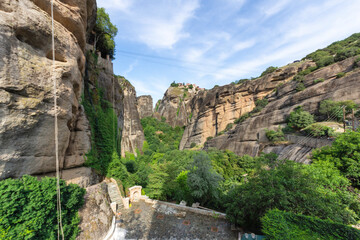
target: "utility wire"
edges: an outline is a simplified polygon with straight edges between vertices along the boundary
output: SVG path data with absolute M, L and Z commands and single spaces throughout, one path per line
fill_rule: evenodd
M 216 72 L 211 72 L 197 68 L 190 67 L 178 65 L 177 64 L 167 63 L 161 61 L 157 61 L 151 60 L 152 59 L 151 58 L 163 60 L 169 60 L 168 58 L 164 58 L 160 57 L 132 53 L 130 54 L 125 51 L 117 51 L 122 53 L 121 56 L 130 58 L 135 59 L 140 58 L 138 57 L 143 58 L 146 62 L 159 64 L 167 66 L 172 66 L 170 67 L 185 69 L 191 71 L 209 75 L 221 75 L 225 76 L 229 78 L 239 79 L 239 75 L 222 73 Z M 172 59 L 172 61 L 176 61 L 180 63 L 186 64 L 201 65 L 205 67 L 217 68 L 219 66 L 213 65 L 209 65 L 197 63 L 188 62 Z M 239 69 L 231 68 L 225 68 L 228 69 L 233 70 L 237 70 Z M 146 59 L 146 58 L 150 58 L 150 59 Z

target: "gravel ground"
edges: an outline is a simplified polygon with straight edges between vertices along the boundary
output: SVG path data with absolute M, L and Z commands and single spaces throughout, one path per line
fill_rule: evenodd
M 137 203 L 133 203 L 131 208 L 127 210 L 122 210 L 121 220 L 117 223 L 118 240 L 123 239 L 140 239 L 163 240 L 167 239 L 176 240 L 184 239 L 189 240 L 200 239 L 209 240 L 213 239 L 224 240 L 228 240 L 237 239 L 237 232 L 230 230 L 230 224 L 225 220 L 193 213 L 189 212 L 180 211 L 165 205 L 160 205 L 156 207 L 143 201 Z

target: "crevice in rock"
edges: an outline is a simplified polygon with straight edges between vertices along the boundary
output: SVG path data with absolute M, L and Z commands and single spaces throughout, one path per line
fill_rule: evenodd
M 55 60 L 58 61 L 63 62 L 67 62 L 65 56 L 61 53 L 57 51 L 55 51 Z M 51 49 L 46 55 L 47 58 L 51 60 L 53 59 L 53 54 Z

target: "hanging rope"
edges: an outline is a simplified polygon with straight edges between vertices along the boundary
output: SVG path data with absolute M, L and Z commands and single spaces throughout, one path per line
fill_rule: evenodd
M 58 113 L 57 104 L 57 84 L 55 76 L 55 53 L 54 32 L 54 23 L 53 4 L 53 0 L 51 0 L 51 8 L 52 40 L 52 76 L 53 86 L 54 104 L 54 108 L 55 112 L 54 116 L 55 120 L 54 128 L 55 134 L 55 147 L 56 169 L 56 174 L 57 182 L 56 180 L 57 200 L 57 212 L 58 234 L 58 240 L 60 239 L 60 231 L 61 233 L 62 239 L 64 240 L 64 235 L 62 223 L 61 208 L 61 198 L 60 185 L 59 166 L 58 145 L 58 124 L 57 117 Z

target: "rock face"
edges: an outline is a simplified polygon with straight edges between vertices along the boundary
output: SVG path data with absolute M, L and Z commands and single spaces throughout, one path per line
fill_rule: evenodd
M 294 75 L 307 68 L 315 64 L 311 62 L 308 61 L 300 63 L 292 64 L 279 69 L 272 73 L 258 79 L 235 85 L 227 85 L 220 87 L 216 87 L 207 91 L 201 91 L 189 101 L 189 107 L 192 113 L 192 117 L 190 122 L 185 129 L 183 137 L 180 144 L 180 149 L 190 148 L 191 143 L 198 145 L 204 144 L 209 137 L 214 137 L 226 128 L 230 128 L 234 121 L 242 115 L 249 112 L 255 108 L 255 101 L 264 97 L 270 93 L 276 88 L 282 84 L 291 80 Z
M 137 97 L 137 107 L 140 119 L 143 119 L 141 118 L 152 116 L 153 112 L 153 101 L 151 96 L 149 95 L 145 95 Z
M 55 34 L 55 59 L 54 76 L 52 76 L 52 66 L 50 1 L 44 0 L 26 0 L 18 1 L 6 0 L 0 2 L 0 129 L 0 179 L 11 177 L 18 177 L 24 174 L 37 174 L 55 171 L 54 144 L 54 124 L 53 79 L 56 79 L 58 107 L 59 147 L 60 167 L 72 167 L 83 163 L 85 153 L 89 150 L 90 144 L 89 126 L 80 103 L 85 65 L 85 59 L 84 55 L 86 38 L 86 33 L 92 28 L 95 21 L 96 7 L 95 0 L 63 0 L 54 2 Z
M 80 227 L 80 233 L 77 238 L 79 240 L 94 240 L 103 239 L 106 235 L 109 229 L 112 222 L 113 214 L 110 205 L 110 200 L 107 193 L 107 184 L 103 182 L 86 188 L 85 203 L 83 207 L 79 211 L 79 216 L 81 220 L 79 227 Z
M 296 82 L 291 81 L 278 88 L 276 92 L 271 93 L 268 97 L 269 103 L 261 112 L 248 119 L 242 123 L 238 124 L 235 129 L 230 131 L 207 142 L 205 148 L 214 147 L 221 149 L 228 149 L 240 155 L 247 154 L 254 156 L 261 151 L 270 152 L 272 151 L 282 155 L 286 153 L 285 157 L 291 159 L 302 162 L 306 162 L 306 155 L 310 153 L 310 148 L 297 145 L 274 147 L 263 141 L 265 129 L 271 129 L 275 130 L 279 125 L 285 125 L 287 116 L 298 106 L 303 106 L 304 110 L 314 113 L 318 111 L 319 102 L 326 99 L 330 99 L 338 101 L 348 100 L 352 100 L 356 103 L 360 103 L 360 68 L 353 69 L 354 62 L 354 58 L 349 58 L 345 60 L 315 71 L 305 76 L 304 84 L 306 89 L 300 92 L 296 92 Z M 336 74 L 340 72 L 347 72 L 345 76 L 340 78 L 336 78 Z M 323 77 L 326 81 L 317 83 L 313 81 Z M 283 149 L 287 149 L 285 153 Z
M 142 145 L 145 138 L 141 124 L 139 115 L 135 89 L 129 81 L 122 77 L 116 77 L 113 72 L 113 66 L 110 60 L 104 59 L 99 56 L 98 57 L 95 63 L 90 59 L 88 63 L 88 77 L 85 83 L 89 85 L 84 88 L 93 90 L 97 84 L 103 92 L 103 97 L 112 104 L 117 115 L 119 136 L 121 134 L 121 155 L 124 156 L 126 152 L 137 154 L 136 150 L 142 150 Z M 92 46 L 88 46 L 88 50 L 92 49 Z
M 124 120 L 122 127 L 121 151 L 121 155 L 124 156 L 126 152 L 130 152 L 136 154 L 137 149 L 141 151 L 143 143 L 145 139 L 143 131 L 140 120 L 139 114 L 137 110 L 137 106 L 136 93 L 135 89 L 130 83 L 130 82 L 125 79 L 118 79 L 123 92 L 124 99 L 123 104 L 124 108 L 124 112 L 123 116 Z
M 193 97 L 202 91 L 197 88 L 193 88 L 191 89 L 185 86 L 180 86 L 176 87 L 169 87 L 165 93 L 163 98 L 160 102 L 156 104 L 154 116 L 159 120 L 161 120 L 161 118 L 165 118 L 167 123 L 173 127 L 178 126 L 186 126 L 190 121 L 192 117 L 191 112 L 191 108 L 190 104 Z

